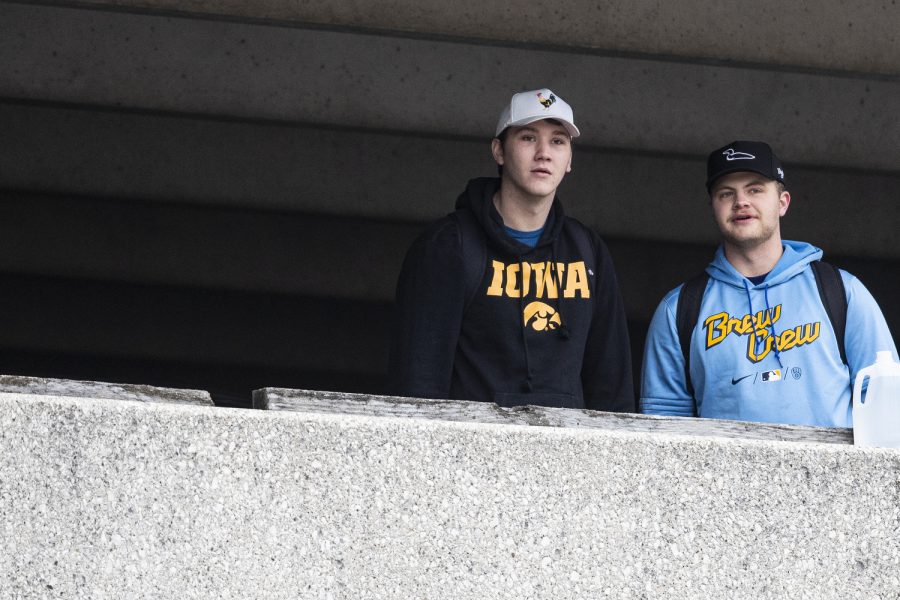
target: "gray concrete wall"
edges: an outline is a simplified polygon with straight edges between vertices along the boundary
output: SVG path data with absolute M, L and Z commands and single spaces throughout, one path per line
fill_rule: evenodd
M 752 4 L 733 0 L 711 3 L 700 0 L 664 3 L 647 0 L 609 0 L 599 3 L 582 0 L 562 1 L 551 8 L 524 0 L 492 4 L 469 0 L 449 4 L 437 1 L 394 0 L 371 3 L 326 3 L 267 0 L 250 3 L 228 0 L 204 0 L 188 3 L 178 0 L 55 0 L 54 4 L 271 22 L 297 26 L 317 26 L 379 30 L 395 35 L 405 33 L 423 36 L 448 36 L 496 42 L 673 56 L 693 60 L 704 58 L 714 62 L 731 61 L 814 68 L 896 76 L 900 71 L 900 44 L 895 25 L 900 17 L 896 3 L 782 2 L 766 0 Z
M 287 222 L 280 229 L 270 211 L 347 217 L 347 226 L 370 255 L 382 245 L 407 244 L 390 234 L 384 237 L 365 235 L 350 219 L 370 222 L 373 229 L 385 218 L 421 224 L 449 213 L 469 177 L 495 175 L 487 140 L 438 138 L 432 136 L 270 123 L 228 121 L 0 103 L 0 118 L 7 142 L 0 150 L 3 183 L 11 188 L 121 200 L 101 215 L 73 200 L 59 200 L 56 207 L 34 208 L 36 215 L 15 206 L 7 206 L 9 232 L 0 239 L 13 241 L 45 226 L 47 235 L 66 234 L 53 229 L 69 228 L 69 237 L 91 227 L 101 231 L 132 231 L 135 251 L 152 247 L 146 237 L 169 238 L 174 251 L 191 232 L 223 227 L 228 219 L 246 218 L 248 231 L 257 228 L 255 221 L 271 220 L 269 239 L 258 240 L 261 246 L 285 238 Z M 623 152 L 604 148 L 576 147 L 573 170 L 560 189 L 567 211 L 607 236 L 664 242 L 715 243 L 717 239 L 705 193 L 705 157 L 656 153 Z M 897 200 L 900 189 L 900 173 L 797 166 L 788 168 L 794 202 L 782 225 L 786 238 L 820 241 L 830 253 L 900 259 L 900 246 L 893 244 L 900 222 Z M 297 230 L 295 242 L 313 248 L 319 244 L 346 246 L 345 236 Z M 160 202 L 247 210 L 192 211 L 201 217 L 171 223 L 174 206 L 156 206 Z M 393 286 L 397 257 L 381 273 L 366 272 L 365 277 L 386 276 Z M 158 268 L 179 280 L 178 265 L 159 260 Z M 225 246 L 219 260 L 234 261 L 238 247 Z M 883 149 L 884 160 L 899 160 L 896 150 Z M 347 251 L 322 247 L 322 254 L 340 255 Z M 241 236 L 238 222 L 228 225 L 232 236 Z M 47 223 L 48 210 L 59 214 L 59 221 Z M 105 252 L 92 252 L 93 256 L 111 258 Z M 158 221 L 157 227 L 146 227 L 147 220 Z M 338 262 L 361 264 L 357 258 Z
M 373 35 L 32 6 L 2 5 L 0 53 L 17 58 L 0 65 L 0 97 L 31 98 L 93 105 L 393 130 L 490 139 L 500 110 L 513 91 L 538 87 L 537 80 L 558 92 L 574 106 L 583 137 L 578 142 L 588 146 L 702 155 L 734 138 L 768 139 L 788 163 L 896 170 L 900 131 L 896 117 L 900 85 L 898 78 L 842 77 L 833 74 L 604 56 L 585 53 Z
M 0 583 L 4 597 L 127 598 L 635 598 L 895 598 L 900 560 L 900 452 L 857 448 L 843 444 L 757 440 L 634 431 L 628 421 L 664 422 L 658 418 L 622 417 L 621 427 L 552 427 L 337 414 L 255 411 L 0 393 Z

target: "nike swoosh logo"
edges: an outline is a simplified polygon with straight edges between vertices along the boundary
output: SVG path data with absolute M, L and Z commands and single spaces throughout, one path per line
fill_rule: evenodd
M 749 374 L 751 375 L 744 376 L 740 378 L 736 379 L 732 377 L 731 383 L 734 385 L 745 379 L 753 376 L 753 374 Z

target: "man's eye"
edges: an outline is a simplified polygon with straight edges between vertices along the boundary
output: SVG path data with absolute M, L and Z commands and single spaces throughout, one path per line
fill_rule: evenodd
M 524 141 L 532 141 L 536 138 L 532 135 L 524 135 L 519 139 L 522 139 Z

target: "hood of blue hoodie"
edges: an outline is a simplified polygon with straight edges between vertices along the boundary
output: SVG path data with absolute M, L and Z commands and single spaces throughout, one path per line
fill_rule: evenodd
M 783 254 L 775 266 L 762 283 L 755 285 L 735 269 L 725 257 L 724 249 L 721 245 L 717 250 L 714 259 L 706 269 L 711 278 L 740 289 L 772 288 L 791 279 L 804 271 L 808 264 L 822 258 L 823 250 L 805 242 L 782 240 Z
M 500 188 L 501 179 L 484 177 L 470 180 L 465 190 L 458 196 L 455 207 L 459 209 L 469 209 L 484 231 L 490 243 L 507 255 L 518 257 L 532 252 L 532 248 L 515 240 L 506 233 L 503 221 L 493 202 L 493 197 Z M 559 199 L 555 197 L 536 248 L 551 244 L 559 235 L 564 223 L 564 212 Z

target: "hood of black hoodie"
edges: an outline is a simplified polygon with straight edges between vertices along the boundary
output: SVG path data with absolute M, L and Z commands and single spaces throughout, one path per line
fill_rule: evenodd
M 502 218 L 494 206 L 493 197 L 500 187 L 500 179 L 484 177 L 470 180 L 466 188 L 458 197 L 456 203 L 456 209 L 467 209 L 471 211 L 484 230 L 490 243 L 507 254 L 514 256 L 521 256 L 532 251 L 532 248 L 515 240 L 506 234 Z M 559 235 L 564 223 L 564 213 L 558 198 L 554 198 L 543 232 L 536 248 L 551 244 Z

